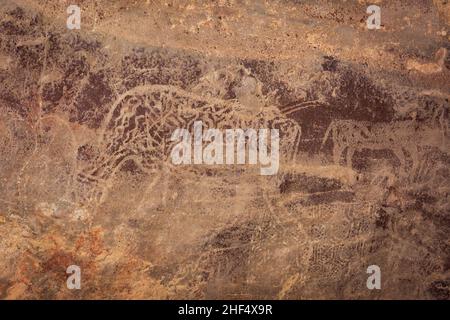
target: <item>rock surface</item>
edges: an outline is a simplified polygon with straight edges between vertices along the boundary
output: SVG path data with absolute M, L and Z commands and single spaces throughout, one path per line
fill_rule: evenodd
M 170 1 L 80 0 L 81 30 L 66 28 L 68 1 L 44 0 L 2 0 L 0 8 L 0 299 L 314 299 L 450 299 L 450 150 L 449 125 L 450 66 L 450 3 L 438 0 L 376 1 Z M 263 176 L 248 166 L 173 166 L 170 161 L 170 136 L 177 127 L 186 127 L 196 119 L 213 128 L 239 127 L 266 122 L 281 130 L 281 161 L 277 176 Z M 366 7 L 374 2 L 382 8 L 382 28 L 368 31 Z M 366 289 L 369 265 L 379 265 L 382 275 L 382 290 Z M 71 265 L 81 266 L 81 290 L 68 290 L 66 269 Z

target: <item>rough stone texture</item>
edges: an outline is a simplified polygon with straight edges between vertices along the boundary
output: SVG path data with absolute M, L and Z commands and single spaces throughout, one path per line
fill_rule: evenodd
M 444 0 L 366 1 L 131 1 L 81 0 L 82 30 L 66 29 L 66 7 L 74 1 L 38 0 L 0 1 L 0 298 L 5 299 L 175 299 L 195 298 L 258 299 L 450 299 L 450 147 L 449 130 L 450 60 L 450 3 Z M 175 128 L 186 125 L 197 118 L 213 128 L 268 123 L 281 130 L 282 154 L 280 170 L 276 176 L 262 176 L 250 166 L 174 166 L 170 164 L 168 139 Z M 366 30 L 366 7 L 374 2 L 382 8 L 382 29 Z M 368 290 L 366 268 L 374 263 L 382 269 L 382 290 Z M 75 264 L 82 269 L 82 290 L 68 290 L 66 268 Z

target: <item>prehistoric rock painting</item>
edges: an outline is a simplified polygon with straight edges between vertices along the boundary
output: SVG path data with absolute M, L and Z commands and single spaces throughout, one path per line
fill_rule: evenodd
M 80 29 L 67 27 L 66 1 L 4 0 L 0 5 L 0 292 L 0 299 L 445 299 L 450 299 L 450 138 L 449 133 L 450 59 L 450 6 L 442 1 L 376 1 L 383 13 L 380 29 L 367 30 L 366 1 L 281 1 L 78 1 L 82 9 Z M 280 138 L 278 173 L 265 176 L 248 164 L 176 165 L 171 161 L 172 135 L 177 128 L 192 131 L 195 121 L 201 121 L 205 129 L 278 129 Z M 368 266 L 380 266 L 381 289 L 368 289 Z M 81 269 L 80 289 L 67 286 L 68 266 L 77 266 Z
M 295 159 L 301 136 L 301 128 L 293 121 L 284 117 L 282 113 L 276 108 L 265 108 L 257 114 L 245 111 L 245 107 L 235 103 L 228 103 L 224 100 L 200 97 L 171 86 L 152 85 L 135 87 L 121 95 L 113 104 L 105 119 L 105 125 L 99 132 L 106 150 L 102 150 L 102 156 L 90 171 L 85 173 L 80 173 L 79 180 L 88 182 L 93 180 L 97 184 L 105 184 L 114 172 L 127 162 L 131 162 L 142 170 L 153 170 L 157 174 L 168 174 L 157 165 L 167 161 L 174 144 L 171 140 L 172 133 L 178 128 L 192 128 L 194 121 L 202 120 L 208 128 L 273 128 L 281 130 L 281 153 L 289 159 Z

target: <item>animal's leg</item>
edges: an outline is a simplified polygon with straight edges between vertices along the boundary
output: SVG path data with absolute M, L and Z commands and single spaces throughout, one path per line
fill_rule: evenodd
M 350 147 L 348 147 L 347 154 L 347 165 L 351 170 L 352 168 L 352 159 L 354 154 L 356 150 L 354 148 Z
M 411 169 L 413 174 L 415 174 L 418 169 L 419 165 L 419 154 L 417 146 L 414 145 L 409 148 L 408 147 L 408 151 L 412 160 L 412 165 Z
M 162 170 L 161 174 L 162 172 L 161 178 L 163 179 L 162 192 L 162 203 L 163 207 L 166 207 L 167 203 L 167 199 L 169 192 L 169 176 L 170 174 L 168 165 L 165 163 L 163 163 Z
M 355 174 L 353 170 L 353 156 L 357 149 L 352 147 L 348 147 L 347 153 L 347 157 L 346 161 L 347 163 L 347 167 L 352 170 L 349 170 L 348 173 L 348 178 L 351 185 L 353 185 L 359 180 L 358 173 Z
M 341 156 L 343 151 L 344 151 L 345 147 L 341 147 L 339 144 L 335 143 L 333 147 L 333 160 L 335 165 L 339 165 Z
M 440 130 L 441 131 L 442 147 L 445 148 L 445 143 L 447 132 L 447 130 L 445 118 L 445 109 L 443 109 L 439 118 Z
M 147 186 L 143 194 L 143 198 L 141 199 L 137 209 L 138 212 L 142 210 L 146 201 L 145 197 L 152 193 L 156 185 L 157 187 L 163 177 L 163 171 L 159 169 L 156 169 L 148 172 L 152 174 L 153 178 Z
M 399 174 L 401 175 L 406 174 L 407 170 L 406 169 L 406 158 L 404 152 L 403 152 L 401 147 L 397 148 L 393 148 L 392 150 L 396 157 L 399 159 L 400 163 L 400 167 Z

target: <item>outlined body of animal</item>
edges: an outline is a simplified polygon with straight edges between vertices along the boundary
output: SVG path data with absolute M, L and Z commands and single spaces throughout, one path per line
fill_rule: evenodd
M 412 172 L 417 169 L 419 158 L 419 147 L 426 146 L 441 146 L 440 132 L 440 128 L 429 123 L 420 123 L 414 120 L 410 120 L 373 123 L 365 121 L 345 120 L 333 120 L 329 126 L 322 141 L 322 148 L 331 135 L 333 143 L 333 162 L 339 166 L 342 154 L 346 151 L 345 159 L 348 167 L 352 168 L 352 160 L 354 153 L 365 149 L 374 150 L 391 150 L 400 162 L 401 170 L 406 173 L 408 166 L 408 157 L 412 163 L 411 168 Z
M 196 95 L 176 87 L 164 85 L 143 85 L 132 89 L 119 96 L 108 113 L 99 137 L 101 149 L 101 155 L 97 161 L 88 168 L 83 169 L 77 176 L 78 183 L 82 184 L 83 194 L 78 197 L 78 201 L 98 201 L 105 195 L 103 186 L 126 161 L 131 160 L 142 170 L 155 175 L 155 180 L 167 173 L 167 168 L 172 167 L 169 158 L 171 149 L 176 142 L 170 140 L 172 135 L 177 128 L 192 130 L 194 122 L 200 120 L 206 128 L 228 129 L 237 128 L 247 129 L 270 128 L 280 129 L 280 152 L 282 156 L 287 154 L 291 161 L 296 155 L 299 145 L 301 133 L 301 128 L 296 122 L 283 116 L 276 107 L 265 110 L 258 114 L 247 114 L 240 103 Z
M 450 104 L 449 99 L 450 101 L 450 95 L 442 92 L 438 90 L 423 90 L 419 95 L 426 97 L 426 96 L 431 98 L 437 102 L 437 107 L 433 111 L 431 122 L 437 122 L 440 128 L 443 148 L 445 146 L 446 140 L 448 136 L 449 130 L 449 120 Z

